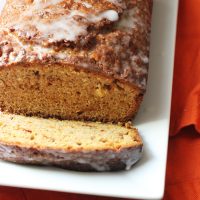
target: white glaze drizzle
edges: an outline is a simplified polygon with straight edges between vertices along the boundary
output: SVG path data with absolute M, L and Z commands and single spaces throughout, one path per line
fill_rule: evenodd
M 112 159 L 116 159 L 125 164 L 125 170 L 130 170 L 133 165 L 141 158 L 142 154 L 141 148 L 135 149 L 123 149 L 121 152 L 117 153 L 111 150 L 108 150 L 103 152 L 99 154 L 94 151 L 85 151 L 74 153 L 67 152 L 59 150 L 44 150 L 46 149 L 40 151 L 36 150 L 38 154 L 34 155 L 34 149 L 24 148 L 19 146 L 19 147 L 15 149 L 11 145 L 9 146 L 1 144 L 0 147 L 0 153 L 2 158 L 6 159 L 10 159 L 14 161 L 20 160 L 28 164 L 29 163 L 33 163 L 35 162 L 39 164 L 45 165 L 49 165 L 58 164 L 56 165 L 67 163 L 72 161 L 73 162 L 82 164 L 86 164 L 88 165 L 97 171 L 101 172 L 104 171 L 110 171 L 111 169 L 109 163 Z M 40 152 L 42 155 L 41 157 Z
M 34 26 L 42 35 L 42 37 L 48 39 L 49 37 L 53 41 L 58 41 L 63 40 L 70 41 L 74 41 L 81 35 L 86 35 L 87 33 L 87 28 L 89 23 L 95 23 L 100 21 L 104 19 L 106 19 L 112 22 L 118 21 L 119 17 L 118 13 L 114 10 L 106 10 L 100 13 L 92 14 L 94 13 L 84 13 L 80 11 L 76 10 L 69 10 L 69 13 L 56 18 L 49 21 L 44 21 L 43 19 L 37 18 L 32 18 L 33 13 L 36 9 L 38 13 L 39 7 L 44 8 L 50 5 L 54 5 L 58 3 L 62 2 L 62 0 L 56 0 L 46 1 L 36 0 L 33 4 L 21 17 L 20 23 L 19 21 L 18 24 L 14 24 L 14 28 L 23 30 L 27 30 L 28 34 L 32 35 L 31 31 L 29 29 L 30 26 Z M 85 21 L 86 19 L 86 23 L 82 23 L 78 22 L 75 18 L 75 16 L 83 17 Z M 24 21 L 23 19 L 27 17 L 31 17 L 29 20 Z
M 6 0 L 1 0 L 0 7 L 0 15 L 6 2 Z
M 126 11 L 125 10 L 119 22 L 118 24 L 117 22 L 117 28 L 121 29 L 128 28 L 134 28 L 136 27 L 136 23 L 138 23 L 138 18 L 134 17 L 136 15 L 138 8 L 134 8 L 130 9 Z
M 37 9 L 45 8 L 49 6 L 58 4 L 64 1 L 62 0 L 34 0 L 33 4 L 33 8 L 31 9 L 39 10 Z
M 54 20 L 49 23 L 44 23 L 40 19 L 38 24 L 38 20 L 34 20 L 34 16 L 31 20 L 31 24 L 36 26 L 41 33 L 44 38 L 49 38 L 53 41 L 58 40 L 66 39 L 72 41 L 76 40 L 78 36 L 82 35 L 87 34 L 87 24 L 80 24 L 75 20 L 74 16 L 80 16 L 87 20 L 93 23 L 106 19 L 110 21 L 118 21 L 116 24 L 116 29 L 130 32 L 132 28 L 133 29 L 138 28 L 138 26 L 145 29 L 146 26 L 143 21 L 138 15 L 139 9 L 136 7 L 123 12 L 121 17 L 119 21 L 118 20 L 119 17 L 117 12 L 114 10 L 107 10 L 101 13 L 97 14 L 87 14 L 77 10 L 73 10 L 67 15 L 61 16 Z M 39 45 L 31 45 L 22 43 L 16 36 L 17 43 L 19 43 L 22 48 L 22 50 L 10 53 L 9 56 L 10 63 L 14 63 L 19 61 L 23 58 L 26 51 L 30 51 L 31 48 L 32 51 L 37 53 L 37 58 L 42 60 L 45 55 L 54 55 L 57 59 L 64 60 L 70 57 L 65 52 L 61 52 L 54 54 L 54 50 L 50 47 L 46 48 Z M 138 66 L 137 61 L 139 58 L 146 65 L 149 61 L 147 56 L 141 50 L 137 55 L 133 55 L 130 53 L 131 66 L 134 66 L 134 69 L 138 74 L 143 73 L 147 73 L 146 67 Z M 62 2 L 64 0 L 53 0 L 45 1 L 37 0 L 30 6 L 33 12 L 37 8 L 41 9 L 46 8 L 50 5 L 54 5 Z M 25 27 L 25 30 L 27 30 L 30 24 L 28 24 L 21 22 L 23 23 L 18 23 L 15 27 L 20 29 Z M 137 84 L 142 87 L 146 85 L 146 79 Z M 79 0 L 75 0 L 76 2 L 80 2 L 86 7 L 87 2 Z M 106 0 L 116 5 L 116 3 L 121 2 L 116 0 Z M 36 56 L 28 54 L 30 60 L 34 60 Z M 124 68 L 130 64 L 125 61 L 122 63 Z M 6 54 L 3 54 L 0 61 L 6 59 Z M 25 15 L 30 16 L 30 12 L 29 8 Z M 116 45 L 115 50 L 116 48 L 117 53 L 120 46 Z M 29 30 L 26 35 L 33 34 Z M 42 8 L 37 7 L 42 4 Z M 89 65 L 83 63 L 86 67 Z M 54 36 L 50 38 L 49 35 Z M 126 38 L 127 42 L 129 43 L 128 39 Z M 16 52 L 18 53 L 16 57 Z M 126 53 L 123 54 L 126 56 Z M 14 35 L 11 36 L 14 37 Z
M 138 55 L 142 61 L 143 62 L 146 64 L 150 63 L 149 62 L 149 59 L 141 50 Z
M 86 18 L 87 21 L 93 23 L 106 19 L 110 21 L 117 21 L 119 16 L 118 15 L 116 11 L 112 10 L 108 10 L 103 12 L 98 15 L 93 15 L 91 14 L 87 15 L 79 11 L 75 10 L 74 10 L 69 13 L 69 15 L 63 16 L 54 21 L 49 24 L 44 23 L 35 21 L 34 24 L 41 33 L 43 33 L 43 36 L 46 37 L 52 36 L 52 39 L 58 41 L 63 40 L 74 41 L 76 40 L 78 36 L 87 34 L 87 25 L 82 24 L 80 25 L 74 18 L 74 16 L 80 16 Z
M 87 8 L 92 8 L 92 5 L 90 3 L 80 0 L 74 0 L 74 2 L 80 3 Z

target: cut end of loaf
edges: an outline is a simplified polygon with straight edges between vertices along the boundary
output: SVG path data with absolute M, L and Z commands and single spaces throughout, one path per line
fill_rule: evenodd
M 71 66 L 67 66 L 54 64 L 45 66 L 41 64 L 36 64 L 33 66 L 15 66 L 6 68 L 0 70 L 0 107 L 2 111 L 7 111 L 11 113 L 22 114 L 28 116 L 36 116 L 48 118 L 51 117 L 62 119 L 69 119 L 78 120 L 82 119 L 86 120 L 110 122 L 126 121 L 132 118 L 137 112 L 143 96 L 143 91 L 137 87 L 131 86 L 128 84 L 90 72 L 85 72 L 84 70 L 76 69 Z
M 136 129 L 132 128 L 128 128 L 118 125 L 98 123 L 89 122 L 63 121 L 52 119 L 44 119 L 33 117 L 28 117 L 17 115 L 2 113 L 0 115 L 0 157 L 5 160 L 20 163 L 51 165 L 55 165 L 69 169 L 84 171 L 104 171 L 128 169 L 136 162 L 140 159 L 142 152 L 142 141 Z

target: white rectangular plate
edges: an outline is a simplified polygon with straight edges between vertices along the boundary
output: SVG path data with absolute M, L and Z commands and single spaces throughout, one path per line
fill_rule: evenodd
M 162 199 L 164 188 L 168 139 L 168 134 L 170 114 L 171 91 L 173 70 L 176 27 L 178 4 L 178 0 L 154 0 L 153 12 L 151 45 L 150 66 L 148 87 L 144 102 L 134 123 L 139 130 L 144 140 L 144 155 L 141 161 L 133 167 L 130 171 L 107 173 L 85 173 L 69 171 L 50 167 L 40 167 L 24 166 L 0 161 L 0 185 L 15 186 L 20 187 L 69 192 L 87 194 L 130 198 L 145 199 Z M 0 4 L 2 7 L 5 0 L 0 0 Z

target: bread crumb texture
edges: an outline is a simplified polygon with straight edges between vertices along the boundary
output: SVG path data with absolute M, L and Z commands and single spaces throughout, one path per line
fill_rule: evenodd
M 127 128 L 123 126 L 118 125 L 98 123 L 88 122 L 70 121 L 64 120 L 64 121 L 53 119 L 44 119 L 33 117 L 26 117 L 18 115 L 0 113 L 0 143 L 7 145 L 20 146 L 20 147 L 40 149 L 52 149 L 66 151 L 89 151 L 96 150 L 94 151 L 103 150 L 119 150 L 125 148 L 141 146 L 142 145 L 142 141 L 136 129 L 132 128 Z

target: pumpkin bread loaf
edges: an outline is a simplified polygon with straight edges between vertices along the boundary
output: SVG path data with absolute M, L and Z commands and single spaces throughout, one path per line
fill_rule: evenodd
M 0 19 L 0 105 L 1 111 L 30 116 L 37 116 L 47 118 L 51 117 L 63 119 L 122 122 L 131 119 L 137 112 L 145 91 L 146 87 L 148 67 L 149 45 L 149 40 L 152 0 L 86 0 L 82 1 L 78 0 L 7 0 L 6 4 L 2 12 Z

